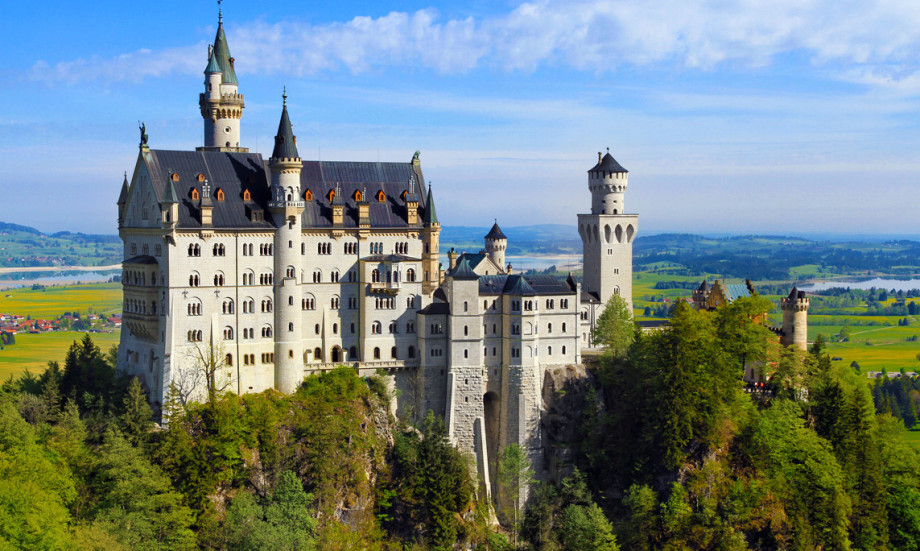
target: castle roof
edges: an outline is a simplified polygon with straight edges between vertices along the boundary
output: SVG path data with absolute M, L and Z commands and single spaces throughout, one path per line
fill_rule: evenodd
M 707 280 L 705 278 L 701 283 L 699 287 L 698 286 L 697 291 L 704 292 L 705 292 L 710 290 L 710 286 Z
M 287 159 L 300 159 L 296 145 L 296 138 L 293 133 L 292 125 L 289 117 L 286 102 L 287 97 L 285 92 L 283 107 L 278 129 L 275 139 L 274 149 L 271 158 L 276 160 Z
M 751 290 L 746 284 L 725 284 L 724 287 L 726 298 L 730 303 L 739 298 L 751 296 Z
M 596 172 L 629 173 L 626 169 L 615 160 L 608 150 L 608 151 L 596 165 L 587 172 Z
M 162 203 L 167 204 L 174 204 L 179 202 L 175 188 L 172 181 L 168 180 L 165 187 L 165 195 Z
M 478 278 L 479 276 L 473 271 L 467 258 L 462 257 L 454 269 L 449 274 L 453 279 L 468 280 L 473 280 Z
M 239 84 L 236 76 L 222 23 L 220 20 L 218 27 L 213 48 L 212 58 L 216 58 L 216 63 L 218 64 L 223 75 L 223 83 L 228 84 Z
M 479 284 L 480 294 L 487 295 L 499 295 L 504 294 L 525 296 L 548 295 L 573 295 L 575 291 L 569 285 L 566 281 L 549 275 L 525 275 L 517 274 L 509 275 L 504 274 L 500 275 L 488 275 L 479 277 Z
M 806 298 L 806 292 L 799 290 L 794 286 L 791 291 L 787 298 L 791 300 L 803 299 Z
M 142 152 L 141 162 L 145 165 L 158 198 L 165 200 L 168 194 L 167 186 L 171 174 L 178 174 L 179 180 L 172 182 L 180 206 L 177 227 L 181 229 L 201 228 L 197 202 L 191 200 L 191 190 L 196 187 L 200 193 L 202 184 L 197 178 L 199 174 L 211 184 L 212 190 L 223 189 L 224 200 L 213 201 L 212 222 L 214 228 L 273 228 L 272 217 L 257 218 L 251 215 L 252 211 L 266 210 L 270 197 L 267 162 L 260 154 L 231 152 L 150 150 Z M 408 228 L 406 204 L 400 196 L 410 176 L 422 180 L 421 169 L 410 162 L 399 163 L 316 161 L 302 161 L 300 198 L 309 190 L 315 199 L 307 202 L 302 217 L 303 228 L 333 227 L 331 193 L 338 187 L 337 197 L 344 203 L 344 227 L 358 227 L 358 210 L 354 192 L 367 190 L 371 198 L 384 191 L 383 201 L 373 199 L 368 202 L 371 227 L 390 228 Z M 244 201 L 244 192 L 249 192 L 250 200 Z M 418 222 L 411 227 L 421 228 L 422 224 Z M 426 201 L 419 208 L 428 206 Z
M 490 239 L 494 240 L 503 239 L 507 239 L 507 238 L 498 225 L 496 221 L 489 232 L 485 237 L 485 239 Z
M 208 63 L 204 73 L 206 74 L 223 73 L 215 56 L 211 50 Z
M 426 226 L 439 222 L 437 216 L 434 203 L 433 196 L 430 184 L 429 185 L 426 201 L 426 205 L 423 211 L 423 221 Z
M 119 205 L 123 205 L 127 202 L 128 187 L 128 183 L 127 178 L 125 173 L 124 178 L 119 197 L 117 203 Z

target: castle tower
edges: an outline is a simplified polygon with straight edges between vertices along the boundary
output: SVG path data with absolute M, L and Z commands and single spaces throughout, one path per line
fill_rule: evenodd
M 583 243 L 584 278 L 583 291 L 594 294 L 604 306 L 612 295 L 619 294 L 632 309 L 632 245 L 637 229 L 638 215 L 625 213 L 625 194 L 628 183 L 628 171 L 615 160 L 609 152 L 605 155 L 598 153 L 598 163 L 588 171 L 592 203 L 591 214 L 578 214 L 579 233 Z
M 422 216 L 423 228 L 422 233 L 423 247 L 423 268 L 424 276 L 422 288 L 424 294 L 429 295 L 435 291 L 440 284 L 439 240 L 440 228 L 430 183 L 429 185 L 426 204 Z
M 275 387 L 283 393 L 292 393 L 304 378 L 304 368 L 302 344 L 302 318 L 300 307 L 302 292 L 297 275 L 300 271 L 301 245 L 301 216 L 306 206 L 300 197 L 300 175 L 302 166 L 287 109 L 285 92 L 281 118 L 272 155 L 269 160 L 271 175 L 271 199 L 268 206 L 276 225 L 274 247 L 274 291 Z
M 794 287 L 789 295 L 781 300 L 781 307 L 783 314 L 781 344 L 788 346 L 794 346 L 802 350 L 807 350 L 808 337 L 807 332 L 808 328 L 807 318 L 810 301 L 805 292 Z
M 196 149 L 208 151 L 248 152 L 248 148 L 240 147 L 240 121 L 244 107 L 244 96 L 238 93 L 238 82 L 234 67 L 234 59 L 230 54 L 223 26 L 221 12 L 217 32 L 213 46 L 208 47 L 208 63 L 205 71 L 204 90 L 199 99 L 200 111 L 204 121 L 204 146 Z
M 507 238 L 498 225 L 496 221 L 490 231 L 485 237 L 485 249 L 490 259 L 497 266 L 502 270 L 505 265 L 505 252 L 507 248 Z

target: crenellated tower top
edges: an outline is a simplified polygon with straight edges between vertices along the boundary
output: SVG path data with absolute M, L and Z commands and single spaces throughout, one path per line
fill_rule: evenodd
M 610 153 L 608 148 L 606 155 L 598 152 L 598 163 L 588 171 L 589 177 L 589 189 L 592 194 L 592 214 L 625 214 L 625 194 L 628 184 L 628 171 L 617 162 Z

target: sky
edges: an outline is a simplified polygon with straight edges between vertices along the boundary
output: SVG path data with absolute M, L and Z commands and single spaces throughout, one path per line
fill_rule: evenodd
M 425 177 L 432 183 L 442 225 L 488 226 L 496 217 L 503 226 L 576 223 L 576 215 L 591 208 L 586 173 L 607 148 L 630 173 L 625 210 L 640 214 L 640 232 L 747 233 L 920 234 L 920 3 L 915 0 L 708 0 L 438 1 L 248 2 L 225 0 L 222 6 L 225 28 L 245 101 L 241 144 L 267 157 L 279 117 L 284 86 L 301 156 L 308 160 L 407 161 L 419 149 Z M 91 2 L 5 2 L 0 40 L 0 220 L 45 230 L 116 233 L 116 202 L 124 171 L 132 172 L 137 158 L 138 121 L 145 121 L 152 149 L 191 149 L 202 144 L 203 124 L 196 104 L 217 25 L 217 2 L 198 0 L 129 3 L 101 0 Z

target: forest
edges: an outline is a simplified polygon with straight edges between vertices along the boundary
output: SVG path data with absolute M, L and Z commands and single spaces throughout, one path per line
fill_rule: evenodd
M 904 401 L 915 391 L 915 382 L 879 382 L 874 388 L 847 367 L 834 366 L 819 341 L 807 352 L 782 348 L 761 322 L 771 303 L 757 296 L 738 300 L 711 312 L 676 306 L 667 330 L 645 333 L 636 329 L 624 304 L 610 303 L 598 329 L 605 348 L 580 392 L 564 388 L 557 392 L 576 406 L 565 430 L 572 434 L 571 464 L 546 480 L 531 471 L 513 446 L 499 453 L 499 493 L 530 489 L 527 505 L 491 507 L 471 473 L 470 461 L 451 446 L 443 422 L 429 413 L 414 424 L 390 416 L 388 392 L 380 377 L 361 378 L 348 367 L 308 377 L 292 396 L 270 391 L 242 396 L 216 392 L 204 403 L 184 403 L 175 391 L 164 408 L 164 423 L 156 425 L 139 382 L 120 376 L 113 367 L 113 351 L 103 352 L 87 337 L 71 347 L 62 365 L 52 361 L 43 373 L 9 380 L 0 387 L 0 548 L 51 549 L 209 549 L 533 550 L 548 551 L 807 549 L 840 550 L 904 550 L 920 548 L 920 457 L 905 437 Z M 743 376 L 746 365 L 765 375 L 765 385 L 745 385 Z M 890 405 L 876 408 L 875 393 Z

